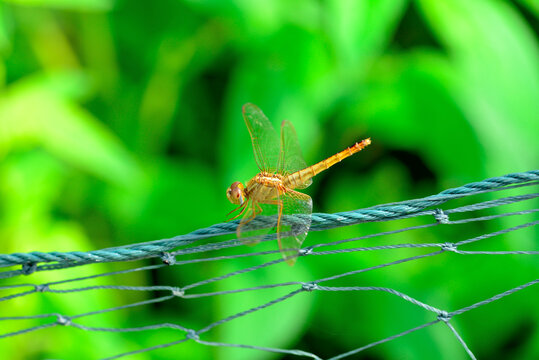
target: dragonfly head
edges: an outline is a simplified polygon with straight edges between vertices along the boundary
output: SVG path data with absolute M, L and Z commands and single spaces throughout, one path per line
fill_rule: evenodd
M 243 205 L 244 202 L 246 198 L 244 185 L 240 182 L 235 182 L 231 184 L 231 185 L 227 190 L 227 197 L 231 203 L 236 204 Z

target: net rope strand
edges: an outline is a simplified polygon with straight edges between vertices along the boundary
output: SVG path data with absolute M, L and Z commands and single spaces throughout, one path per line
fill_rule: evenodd
M 36 266 L 34 264 L 54 262 L 64 264 L 64 267 L 83 265 L 88 263 L 105 262 L 129 261 L 153 257 L 177 247 L 187 245 L 197 240 L 220 235 L 233 234 L 239 222 L 237 221 L 213 225 L 207 228 L 197 230 L 191 233 L 157 241 L 86 252 L 39 252 L 4 254 L 0 254 L 0 267 L 17 265 Z M 317 231 L 369 221 L 382 221 L 399 218 L 416 213 L 428 207 L 439 205 L 449 200 L 482 192 L 499 190 L 508 185 L 539 181 L 539 170 L 532 170 L 527 172 L 510 174 L 504 176 L 491 178 L 480 182 L 475 182 L 456 188 L 445 190 L 438 194 L 424 198 L 397 203 L 381 205 L 370 208 L 332 214 L 316 213 L 312 215 L 312 221 L 310 231 Z M 263 223 L 255 224 L 255 222 L 263 222 L 262 217 L 257 217 L 252 223 L 263 228 Z M 32 271 L 51 270 L 51 267 L 41 268 L 37 267 Z
M 0 297 L 3 305 L 34 293 L 69 293 L 101 290 L 120 291 L 156 292 L 159 296 L 142 301 L 71 315 L 55 313 L 18 316 L 0 317 L 0 323 L 42 319 L 52 319 L 46 323 L 0 334 L 0 340 L 58 326 L 72 327 L 86 331 L 123 333 L 128 332 L 153 331 L 166 328 L 180 331 L 185 334 L 183 339 L 110 356 L 105 359 L 114 359 L 193 341 L 206 346 L 219 346 L 250 349 L 320 359 L 317 355 L 304 350 L 275 348 L 251 345 L 213 342 L 200 339 L 202 335 L 221 325 L 282 302 L 299 294 L 316 291 L 333 292 L 346 292 L 373 291 L 395 296 L 434 314 L 433 320 L 402 332 L 332 357 L 331 360 L 342 359 L 375 346 L 441 322 L 445 324 L 471 359 L 476 357 L 451 321 L 453 317 L 487 304 L 539 283 L 539 279 L 534 279 L 460 309 L 448 311 L 437 308 L 396 289 L 376 286 L 328 286 L 321 283 L 412 261 L 416 261 L 448 252 L 461 256 L 476 255 L 539 255 L 538 250 L 505 250 L 499 251 L 463 250 L 462 247 L 539 224 L 539 220 L 525 222 L 508 228 L 453 242 L 412 244 L 408 243 L 363 247 L 331 249 L 336 246 L 373 238 L 433 227 L 484 221 L 508 217 L 517 219 L 524 215 L 536 214 L 539 210 L 535 208 L 456 220 L 449 219 L 452 214 L 473 212 L 510 204 L 531 204 L 525 201 L 539 197 L 539 193 L 509 196 L 444 210 L 439 208 L 425 209 L 461 197 L 483 193 L 521 188 L 539 184 L 539 169 L 490 179 L 447 190 L 426 198 L 376 206 L 370 208 L 334 214 L 314 214 L 311 231 L 316 231 L 363 222 L 376 222 L 424 216 L 431 216 L 435 222 L 325 243 L 311 245 L 300 250 L 299 256 L 328 256 L 345 253 L 405 249 L 436 249 L 430 252 L 308 281 L 293 281 L 270 284 L 262 284 L 253 287 L 209 292 L 197 292 L 198 287 L 278 264 L 284 261 L 277 250 L 246 253 L 246 247 L 236 239 L 198 245 L 174 251 L 169 251 L 181 245 L 193 245 L 196 240 L 234 233 L 237 223 L 219 224 L 184 235 L 172 238 L 127 246 L 87 252 L 45 253 L 36 252 L 21 254 L 0 255 L 0 266 L 22 265 L 22 269 L 0 272 L 0 279 L 32 274 L 37 271 L 55 270 L 99 262 L 130 261 L 150 257 L 161 257 L 162 264 L 144 266 L 39 284 L 25 283 L 0 286 L 0 291 L 20 291 Z M 77 323 L 78 319 L 114 311 L 125 310 L 176 299 L 188 299 L 262 290 L 276 287 L 289 288 L 288 293 L 255 307 L 247 309 L 209 324 L 198 330 L 171 323 L 152 324 L 138 327 L 124 328 L 89 327 Z M 156 270 L 164 267 L 177 266 L 202 262 L 232 260 L 243 257 L 263 256 L 274 255 L 277 259 L 182 286 L 139 286 L 103 285 L 63 288 L 81 281 L 134 272 Z M 206 255 L 215 251 L 237 247 L 243 252 L 238 254 L 179 260 L 181 256 L 192 254 Z M 272 241 L 275 237 L 270 236 L 264 241 Z

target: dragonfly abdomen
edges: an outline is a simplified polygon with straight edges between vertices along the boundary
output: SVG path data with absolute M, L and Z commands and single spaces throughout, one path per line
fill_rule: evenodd
M 306 168 L 298 171 L 290 175 L 286 178 L 286 182 L 290 184 L 294 188 L 295 188 L 304 184 L 319 173 L 327 169 L 335 164 L 352 155 L 360 151 L 372 143 L 369 137 L 356 144 L 316 164 Z

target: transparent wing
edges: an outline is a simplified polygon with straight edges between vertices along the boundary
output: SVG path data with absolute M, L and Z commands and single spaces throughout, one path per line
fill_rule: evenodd
M 311 224 L 312 200 L 308 195 L 294 191 L 290 191 L 280 196 L 283 206 L 283 214 L 277 233 L 281 254 L 288 264 L 292 266 L 297 261 L 298 251 L 306 237 Z
M 303 157 L 296 132 L 293 125 L 290 121 L 285 120 L 281 124 L 281 150 L 279 160 L 278 172 L 284 175 L 287 175 L 306 168 L 308 167 Z M 307 187 L 312 184 L 312 179 L 308 179 L 305 183 L 297 187 L 301 189 Z
M 290 190 L 286 194 L 282 194 L 275 199 L 273 199 L 274 203 L 260 203 L 255 200 L 250 200 L 242 219 L 237 229 L 237 237 L 246 245 L 255 245 L 261 241 L 276 239 L 277 237 L 280 251 L 283 257 L 289 265 L 294 265 L 298 255 L 298 251 L 306 237 L 311 224 L 312 202 L 311 198 L 307 195 Z M 282 205 L 282 210 L 279 214 L 279 209 Z M 272 233 L 276 230 L 275 234 Z
M 243 116 L 251 137 L 254 153 L 256 163 L 261 171 L 272 172 L 276 172 L 280 153 L 280 145 L 277 133 L 268 119 L 260 109 L 255 104 L 248 103 L 243 106 Z

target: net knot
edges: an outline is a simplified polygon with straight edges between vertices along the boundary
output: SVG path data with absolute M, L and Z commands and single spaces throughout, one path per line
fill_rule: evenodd
M 445 243 L 441 245 L 441 250 L 444 251 L 448 251 L 455 252 L 457 251 L 457 247 L 454 243 L 448 242 Z
M 302 256 L 309 255 L 313 252 L 313 248 L 311 247 L 305 247 L 307 248 L 299 249 L 298 253 L 299 251 L 299 256 Z
M 65 315 L 58 314 L 57 317 L 57 324 L 61 325 L 66 326 L 71 324 L 71 319 L 67 316 L 63 316 Z
M 27 262 L 22 265 L 22 273 L 25 275 L 29 275 L 36 271 L 37 267 L 37 263 L 33 262 Z
M 36 285 L 35 288 L 36 292 L 45 292 L 49 290 L 49 285 L 47 284 L 38 284 L 40 285 Z
M 162 262 L 167 265 L 173 265 L 176 263 L 176 259 L 175 256 L 168 252 L 163 252 L 161 255 Z
M 438 209 L 435 210 L 434 216 L 436 220 L 439 224 L 450 224 L 449 217 L 443 210 L 438 208 Z
M 199 340 L 199 336 L 197 332 L 195 330 L 191 329 L 190 328 L 187 332 L 186 337 L 187 339 L 191 339 L 197 341 L 195 340 Z
M 451 317 L 447 312 L 442 310 L 438 314 L 437 319 L 444 322 L 448 322 L 449 321 Z
M 316 290 L 318 289 L 318 285 L 316 283 L 312 283 L 306 283 L 302 284 L 302 289 L 305 291 L 312 292 L 310 291 Z
M 182 289 L 178 287 L 174 287 L 170 290 L 172 290 L 172 295 L 180 297 L 183 297 L 185 293 L 186 292 Z

